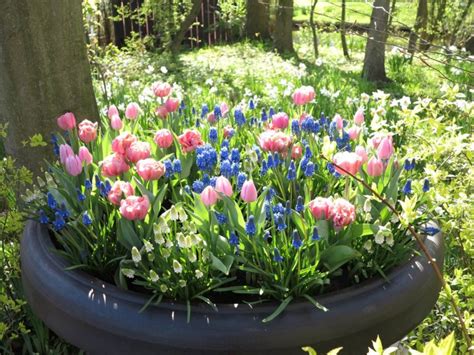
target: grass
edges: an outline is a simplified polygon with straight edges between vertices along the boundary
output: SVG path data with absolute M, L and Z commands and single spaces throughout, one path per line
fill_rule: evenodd
M 372 10 L 371 3 L 359 1 L 350 1 L 346 3 L 346 22 L 350 23 L 365 24 L 369 24 Z M 315 22 L 324 22 L 335 23 L 340 22 L 341 12 L 341 7 L 340 2 L 335 1 L 318 1 L 315 11 Z M 403 24 L 406 26 L 412 26 L 415 22 L 417 2 L 397 2 L 393 21 L 393 25 L 400 26 Z M 294 21 L 303 22 L 309 21 L 311 0 L 295 0 Z

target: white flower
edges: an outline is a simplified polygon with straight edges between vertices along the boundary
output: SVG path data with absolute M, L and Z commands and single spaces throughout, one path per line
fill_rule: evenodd
M 375 235 L 375 243 L 379 244 L 380 245 L 384 243 L 385 238 L 383 234 L 379 232 Z
M 145 240 L 144 243 L 144 245 L 146 252 L 150 253 L 149 252 L 153 251 L 154 247 L 153 246 L 149 241 Z
M 386 240 L 387 245 L 392 246 L 394 245 L 394 239 L 392 234 L 391 234 L 387 236 L 385 242 Z
M 320 66 L 323 64 L 323 60 L 321 58 L 317 58 L 315 62 L 315 65 L 319 67 Z
M 150 270 L 149 274 L 150 276 L 151 281 L 153 282 L 157 282 L 159 280 L 159 276 L 154 270 Z
M 129 278 L 134 278 L 135 274 L 134 270 L 132 269 L 122 268 L 121 271 L 123 275 Z
M 145 69 L 145 73 L 149 75 L 153 73 L 154 71 L 154 67 L 151 65 L 147 65 L 149 66 Z
M 173 263 L 173 269 L 175 273 L 182 273 L 182 265 L 175 259 L 174 258 L 172 265 Z
M 162 256 L 166 259 L 170 256 L 171 252 L 167 249 L 162 249 L 161 254 L 162 252 Z
M 411 99 L 409 97 L 405 96 L 403 96 L 399 101 L 400 107 L 404 110 L 406 110 L 411 103 Z
M 367 240 L 364 244 L 363 246 L 365 250 L 366 249 L 369 253 L 372 249 L 372 242 L 371 240 Z
M 188 256 L 188 260 L 193 263 L 197 260 L 196 254 L 195 252 L 191 252 Z
M 133 260 L 135 264 L 137 264 L 142 260 L 141 255 L 139 250 L 134 246 L 131 251 L 132 259 Z
M 203 275 L 202 271 L 198 270 L 195 270 L 195 275 L 197 279 L 199 279 L 203 277 Z
M 168 73 L 168 69 L 164 66 L 161 66 L 160 69 L 160 71 L 164 74 Z
M 160 285 L 160 291 L 163 293 L 167 292 L 168 288 L 165 284 L 161 284 L 163 285 Z
M 184 287 L 186 287 L 187 283 L 185 280 L 179 280 L 178 282 L 179 286 L 183 288 Z
M 361 96 L 361 101 L 365 104 L 367 104 L 369 102 L 370 98 L 370 96 L 368 94 L 364 93 L 362 93 Z

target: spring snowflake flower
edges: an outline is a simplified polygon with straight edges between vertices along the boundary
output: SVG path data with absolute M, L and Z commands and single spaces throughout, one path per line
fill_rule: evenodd
M 203 272 L 200 270 L 195 270 L 195 276 L 198 280 L 199 279 L 203 277 Z
M 173 265 L 173 269 L 175 273 L 182 273 L 183 269 L 181 264 L 175 259 L 174 258 L 172 265 Z
M 150 278 L 152 282 L 157 282 L 159 280 L 159 276 L 154 270 L 150 270 L 149 272 Z
M 142 258 L 139 250 L 134 246 L 131 251 L 132 259 L 135 264 L 139 264 L 137 263 L 141 262 Z
M 133 269 L 123 268 L 122 267 L 121 272 L 122 274 L 128 278 L 134 278 L 135 274 L 135 271 Z

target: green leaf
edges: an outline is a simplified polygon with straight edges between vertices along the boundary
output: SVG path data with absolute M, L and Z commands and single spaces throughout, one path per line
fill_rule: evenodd
M 329 311 L 328 310 L 327 308 L 315 300 L 314 298 L 307 294 L 304 294 L 303 297 L 304 297 L 317 308 L 325 312 Z
M 361 255 L 355 250 L 348 246 L 344 245 L 335 245 L 329 247 L 321 253 L 321 260 L 327 269 L 331 272 L 337 269 L 349 261 Z
M 333 349 L 328 352 L 327 355 L 337 355 L 343 348 L 344 347 L 339 347 L 334 349 Z
M 317 355 L 317 352 L 311 347 L 302 347 L 302 349 L 303 351 L 308 353 L 310 355 Z
M 318 231 L 319 234 L 321 238 L 327 240 L 329 237 L 329 225 L 327 220 L 319 220 L 316 224 Z
M 223 259 L 221 260 L 211 253 L 211 258 L 212 262 L 211 266 L 215 269 L 220 271 L 226 275 L 228 275 L 231 267 L 234 261 L 234 257 L 230 255 L 225 255 Z
M 125 246 L 129 250 L 131 250 L 133 246 L 140 248 L 142 244 L 140 238 L 136 233 L 132 222 L 122 218 L 118 220 L 117 237 L 118 242 Z
M 271 321 L 283 312 L 288 305 L 293 299 L 293 296 L 290 296 L 283 300 L 277 309 L 270 315 L 262 320 L 263 323 L 266 323 Z

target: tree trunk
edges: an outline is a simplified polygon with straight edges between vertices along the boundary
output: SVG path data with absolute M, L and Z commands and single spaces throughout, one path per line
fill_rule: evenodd
M 56 118 L 67 111 L 74 112 L 78 121 L 84 118 L 98 120 L 98 112 L 92 85 L 90 70 L 84 39 L 84 32 L 82 17 L 81 1 L 73 0 L 4 0 L 0 14 L 0 122 L 9 123 L 6 149 L 21 165 L 25 165 L 35 173 L 39 173 L 44 161 L 52 156 L 51 146 L 30 148 L 21 143 L 39 132 L 49 142 L 51 132 L 57 131 Z
M 428 19 L 428 7 L 427 0 L 419 0 L 418 5 L 416 19 L 414 27 L 410 33 L 408 46 L 408 50 L 412 58 L 416 50 L 416 45 L 419 35 L 420 29 L 425 33 Z
M 346 0 L 342 0 L 341 13 L 341 25 L 340 29 L 341 39 L 341 43 L 343 51 L 343 55 L 348 59 L 350 59 L 348 48 L 346 40 L 346 31 L 345 27 L 346 17 Z
M 316 28 L 316 25 L 314 21 L 314 14 L 317 3 L 318 0 L 312 0 L 311 3 L 310 16 L 309 21 L 312 33 L 313 45 L 315 57 L 316 59 L 319 57 L 318 40 Z
M 279 0 L 278 5 L 276 16 L 276 21 L 274 35 L 274 45 L 277 50 L 281 53 L 290 52 L 290 53 L 294 52 L 292 35 L 293 25 L 293 0 Z
M 390 0 L 375 0 L 373 7 L 365 54 L 362 77 L 369 81 L 376 82 L 384 82 L 388 81 L 385 69 L 385 47 L 387 36 L 387 29 L 388 19 Z
M 256 38 L 266 39 L 270 39 L 269 24 L 269 19 L 270 11 L 269 4 L 270 0 L 247 0 L 246 3 L 246 36 L 252 39 Z
M 192 8 L 183 21 L 180 25 L 180 27 L 173 37 L 168 47 L 169 51 L 170 49 L 172 53 L 177 53 L 181 47 L 181 44 L 187 31 L 193 23 L 195 19 L 198 15 L 200 10 L 201 4 L 201 0 L 193 0 L 192 4 Z
M 392 0 L 392 4 L 389 16 L 388 28 L 391 28 L 394 16 L 395 16 L 396 6 L 396 1 L 398 0 Z

